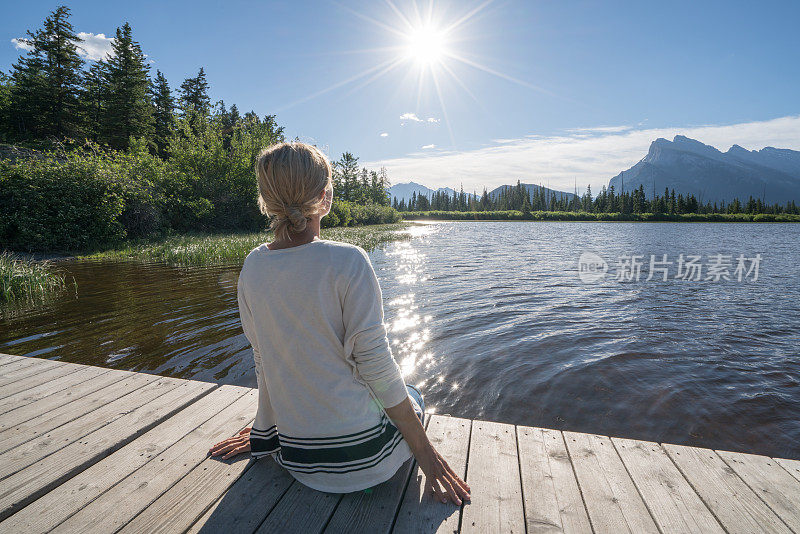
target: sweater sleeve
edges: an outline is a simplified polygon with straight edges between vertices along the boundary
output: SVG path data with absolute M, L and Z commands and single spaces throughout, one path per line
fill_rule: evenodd
M 358 375 L 370 388 L 378 400 L 383 404 L 382 408 L 396 406 L 406 398 L 408 394 L 400 368 L 393 356 L 389 344 L 384 318 L 382 294 L 375 272 L 366 253 L 359 249 L 361 253 L 356 265 L 342 303 L 345 332 L 345 355 L 352 355 Z
M 258 408 L 253 427 L 258 430 L 266 430 L 270 428 L 274 425 L 274 418 L 264 377 L 261 356 L 257 341 L 255 321 L 251 310 L 247 302 L 241 275 L 237 283 L 237 296 L 240 318 L 244 334 L 250 343 L 253 351 L 253 356 L 259 397 Z

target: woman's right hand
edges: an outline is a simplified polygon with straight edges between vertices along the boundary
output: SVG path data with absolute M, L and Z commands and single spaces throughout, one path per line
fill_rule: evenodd
M 449 500 L 457 505 L 462 505 L 462 499 L 470 501 L 470 486 L 459 477 L 430 443 L 425 449 L 415 455 L 418 465 L 425 475 L 425 493 L 430 494 L 438 500 L 445 503 Z
M 457 505 L 462 505 L 462 499 L 470 501 L 470 487 L 450 467 L 445 460 L 435 449 L 428 438 L 422 425 L 412 406 L 411 401 L 407 397 L 398 405 L 385 409 L 386 413 L 402 434 L 418 463 L 426 478 L 425 487 L 425 493 L 431 494 L 438 500 L 442 502 L 450 501 Z

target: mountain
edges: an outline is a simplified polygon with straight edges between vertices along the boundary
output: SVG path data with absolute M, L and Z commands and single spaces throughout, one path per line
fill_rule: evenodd
M 398 202 L 403 199 L 407 202 L 411 200 L 413 193 L 430 197 L 435 192 L 442 191 L 446 191 L 451 197 L 455 191 L 451 188 L 440 188 L 435 190 L 418 183 L 411 181 L 411 182 L 392 185 L 388 190 L 392 202 L 397 197 Z
M 783 204 L 790 200 L 800 201 L 800 151 L 767 147 L 757 151 L 749 151 L 735 144 L 725 153 L 715 148 L 684 136 L 678 135 L 671 141 L 661 138 L 657 139 L 652 143 L 646 156 L 634 166 L 611 179 L 609 183 L 618 192 L 622 190 L 630 191 L 642 185 L 647 198 L 652 198 L 653 194 L 663 195 L 665 188 L 675 189 L 676 193 L 694 194 L 700 202 L 729 201 L 736 197 L 745 202 L 750 197 L 763 198 L 765 202 Z
M 445 191 L 451 196 L 455 193 L 454 189 L 447 187 L 434 190 L 423 185 L 412 181 L 407 183 L 395 184 L 388 189 L 391 199 L 397 198 L 398 201 L 405 199 L 407 203 L 412 197 L 412 193 L 421 194 L 430 197 L 434 192 Z M 525 187 L 529 195 L 533 192 L 538 192 L 539 187 L 543 190 L 548 200 L 553 193 L 558 199 L 561 195 L 570 200 L 574 194 L 554 190 L 541 186 L 533 184 L 520 184 Z M 503 185 L 492 190 L 488 193 L 490 197 L 496 201 L 502 189 L 508 187 L 515 187 L 511 185 Z M 482 191 L 476 193 L 476 198 L 481 198 Z M 474 196 L 472 192 L 466 193 L 468 197 Z

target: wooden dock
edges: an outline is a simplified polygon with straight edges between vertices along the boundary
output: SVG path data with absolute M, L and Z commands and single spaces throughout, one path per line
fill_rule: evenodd
M 222 532 L 226 534 L 262 532 L 344 532 L 613 533 L 800 533 L 800 461 L 752 455 L 434 415 L 427 420 L 427 431 L 437 448 L 472 487 L 472 502 L 460 508 L 420 495 L 424 477 L 411 461 L 389 481 L 367 491 L 341 495 L 316 492 L 300 484 L 268 457 L 257 462 L 243 456 L 226 462 L 206 456 L 210 444 L 249 425 L 256 411 L 256 390 L 0 354 L 0 532 Z

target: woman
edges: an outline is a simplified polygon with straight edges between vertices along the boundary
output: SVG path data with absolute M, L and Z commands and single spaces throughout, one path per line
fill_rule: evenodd
M 448 465 L 427 438 L 421 422 L 424 404 L 417 389 L 406 385 L 389 347 L 384 321 L 381 290 L 367 254 L 357 246 L 319 238 L 321 218 L 330 212 L 333 194 L 331 165 L 323 153 L 314 146 L 296 142 L 278 144 L 262 151 L 256 163 L 260 210 L 271 216 L 275 241 L 258 246 L 246 257 L 238 283 L 238 303 L 244 333 L 252 345 L 259 393 L 259 405 L 253 426 L 211 448 L 209 453 L 227 458 L 248 451 L 255 457 L 270 455 L 300 482 L 319 491 L 342 493 L 366 489 L 389 479 L 413 455 L 426 476 L 426 490 L 442 501 L 459 504 L 469 497 L 469 487 Z

